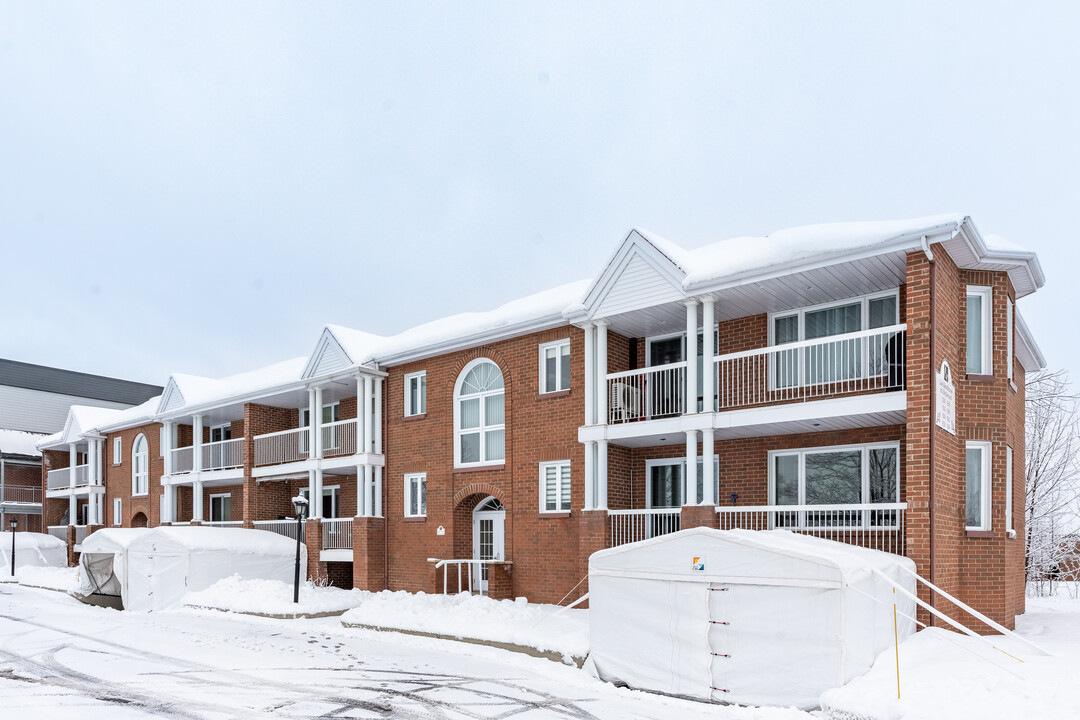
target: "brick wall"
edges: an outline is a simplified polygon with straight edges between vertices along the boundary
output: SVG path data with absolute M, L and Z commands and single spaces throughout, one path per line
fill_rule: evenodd
M 114 526 L 113 507 L 115 498 L 121 499 L 121 527 L 156 526 L 160 524 L 161 497 L 164 491 L 159 481 L 164 472 L 164 460 L 161 454 L 160 433 L 161 423 L 152 423 L 110 433 L 104 442 L 102 459 L 106 494 L 103 506 L 105 527 Z M 134 441 L 139 434 L 144 434 L 148 445 L 148 494 L 132 497 L 132 461 Z M 121 463 L 114 463 L 113 442 L 118 436 L 121 441 Z M 185 516 L 178 516 L 182 521 Z

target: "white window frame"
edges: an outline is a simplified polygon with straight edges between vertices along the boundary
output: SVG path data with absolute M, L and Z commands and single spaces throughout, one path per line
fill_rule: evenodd
M 122 461 L 122 437 L 113 437 L 113 442 L 112 465 L 120 465 Z
M 539 463 L 539 514 L 565 514 L 571 511 L 572 505 L 573 479 L 572 465 L 569 459 L 554 461 L 547 461 Z M 546 507 L 547 472 L 549 468 L 554 468 L 556 472 L 555 478 L 556 490 L 556 509 L 549 511 Z M 562 471 L 563 467 L 570 475 L 568 492 L 570 497 L 563 498 L 562 487 Z M 564 499 L 569 507 L 563 509 Z
M 1014 365 L 1014 305 L 1011 298 L 1007 298 L 1007 360 L 1007 379 L 1013 381 Z
M 1016 538 L 1016 532 L 1014 523 L 1013 510 L 1014 456 L 1011 445 L 1006 445 L 1006 490 L 1005 513 L 1005 526 L 1009 538 Z
M 506 405 L 506 384 L 505 375 L 499 365 L 489 358 L 483 357 L 469 362 L 460 372 L 455 384 L 453 416 L 454 428 L 454 468 L 471 467 L 496 466 L 505 464 L 506 427 L 505 423 Z M 479 427 L 467 429 L 468 434 L 479 433 L 480 461 L 466 463 L 461 461 L 461 445 L 460 438 L 463 432 L 460 426 L 461 386 L 464 379 L 474 367 L 484 363 L 493 365 L 503 377 L 503 386 L 500 390 L 488 391 L 465 396 L 465 399 L 479 398 Z M 504 445 L 502 459 L 488 460 L 486 456 L 486 432 L 503 429 Z M 499 424 L 486 425 L 486 397 L 502 394 L 504 423 Z
M 207 443 L 222 442 L 231 439 L 231 423 L 223 423 L 221 424 L 213 425 L 208 427 L 208 437 L 210 438 Z M 217 441 L 213 440 L 214 430 L 220 431 L 221 439 Z M 226 433 L 230 436 L 227 438 L 225 437 Z
M 964 330 L 965 344 L 967 339 L 967 313 L 966 302 L 968 297 L 977 296 L 982 297 L 982 309 L 983 335 L 981 339 L 981 371 L 972 374 L 968 368 L 965 354 L 965 370 L 967 374 L 984 375 L 993 375 L 993 338 L 992 315 L 992 301 L 993 297 L 992 288 L 988 286 L 980 286 L 968 285 L 966 289 L 964 317 Z
M 426 370 L 409 373 L 404 376 L 404 416 L 407 417 L 426 414 Z M 411 392 L 413 381 L 417 382 L 417 395 L 418 396 L 420 408 L 411 408 Z
M 646 509 L 652 509 L 652 468 L 659 466 L 678 466 L 682 468 L 683 497 L 683 504 L 697 504 L 690 501 L 697 499 L 689 497 L 690 489 L 687 482 L 686 463 L 686 457 L 675 457 L 671 458 L 646 460 Z M 713 454 L 713 474 L 714 490 L 719 493 L 719 454 Z M 701 468 L 703 457 L 698 454 L 697 461 L 699 466 L 697 479 L 702 479 Z M 718 493 L 715 501 L 720 505 Z M 696 481 L 693 490 L 696 496 Z
M 231 520 L 231 493 L 217 493 L 215 494 L 210 494 L 209 498 L 210 522 L 225 522 Z M 230 518 L 227 519 L 223 518 L 214 518 L 214 499 L 229 498 L 230 500 Z
M 426 517 L 426 472 L 410 473 L 404 475 L 404 496 L 403 494 L 404 517 Z M 410 492 L 414 483 L 418 485 L 418 505 L 417 512 L 411 512 L 410 505 Z
M 861 303 L 860 320 L 860 330 L 869 330 L 869 305 L 871 301 L 891 297 L 895 299 L 896 313 L 894 325 L 899 324 L 900 311 L 899 288 L 852 297 L 839 301 L 834 301 L 782 311 L 768 313 L 768 347 L 776 347 L 775 336 L 775 320 L 798 315 L 798 342 L 805 341 L 805 314 L 857 303 Z
M 132 444 L 132 497 L 140 497 L 147 496 L 149 492 L 149 443 L 144 433 L 138 433 Z M 140 453 L 136 451 L 141 437 L 147 451 L 143 455 L 143 466 L 140 471 Z
M 333 418 L 329 421 L 321 421 L 320 425 L 323 426 L 338 421 L 333 419 L 336 415 L 340 420 L 340 401 L 325 403 L 321 406 L 324 412 L 327 408 L 337 408 L 337 410 L 331 410 L 330 417 Z M 303 407 L 299 409 L 298 420 L 300 429 L 310 427 L 310 407 Z M 304 422 L 305 417 L 308 417 L 308 423 Z
M 651 347 L 654 342 L 661 342 L 677 338 L 680 338 L 682 341 L 680 354 L 683 356 L 683 360 L 677 362 L 686 362 L 686 332 L 682 331 L 660 335 L 646 337 L 645 342 L 645 367 L 665 367 L 663 366 L 653 366 L 651 363 Z
M 969 531 L 991 531 L 991 499 L 992 443 L 984 441 L 966 441 L 965 446 L 965 463 L 964 467 L 965 491 L 965 529 Z M 976 526 L 970 526 L 966 524 L 966 510 L 967 450 L 976 449 L 980 450 L 981 456 L 981 524 Z
M 113 503 L 113 525 L 118 526 L 122 525 L 122 498 L 114 498 Z
M 562 378 L 561 348 L 566 346 L 569 355 L 570 338 L 564 338 L 559 340 L 540 344 L 538 350 L 539 364 L 538 368 L 539 380 L 539 394 L 546 394 L 570 390 L 569 378 Z M 546 388 L 545 353 L 550 347 L 557 350 L 555 371 L 556 375 L 555 382 L 556 388 Z

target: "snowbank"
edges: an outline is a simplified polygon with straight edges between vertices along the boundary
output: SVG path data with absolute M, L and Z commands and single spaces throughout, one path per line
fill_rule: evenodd
M 522 603 L 466 594 L 448 595 L 383 591 L 369 595 L 362 605 L 349 611 L 342 616 L 343 623 L 409 631 L 425 632 L 456 637 L 507 643 L 560 653 L 565 657 L 583 657 L 588 654 L 589 644 L 588 610 L 561 610 L 558 606 Z
M 294 585 L 276 580 L 243 579 L 238 574 L 219 581 L 205 590 L 188 593 L 182 603 L 188 607 L 202 607 L 237 612 L 289 616 L 302 614 L 307 615 L 342 612 L 363 602 L 371 594 L 360 590 L 347 590 L 331 587 L 318 587 L 308 582 L 301 584 L 299 604 L 293 604 Z
M 74 591 L 78 585 L 78 569 L 69 567 L 25 567 L 17 570 L 17 577 L 19 584 L 27 586 L 61 591 L 69 593 Z
M 51 535 L 33 532 L 15 532 L 16 572 L 25 567 L 51 566 L 56 567 L 67 566 L 66 543 Z M 10 575 L 11 564 L 12 533 L 3 530 L 0 534 L 0 574 Z

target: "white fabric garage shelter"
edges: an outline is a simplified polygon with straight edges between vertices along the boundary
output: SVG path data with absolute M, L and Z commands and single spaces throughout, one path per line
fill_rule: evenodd
M 894 593 L 890 580 L 914 593 L 913 562 L 908 558 L 783 531 L 753 531 L 695 528 L 594 553 L 589 561 L 591 666 L 599 678 L 637 688 L 709 701 L 814 708 L 822 691 L 837 687 L 868 670 L 879 653 L 894 644 L 893 603 L 897 603 L 900 641 L 914 632 L 914 603 Z
M 31 532 L 19 532 L 13 533 L 5 531 L 0 533 L 0 573 L 11 575 L 12 534 L 15 536 L 15 556 L 16 570 L 25 567 L 63 567 L 67 566 L 66 542 L 47 534 Z
M 152 531 L 147 528 L 109 528 L 97 530 L 86 537 L 81 545 L 78 578 L 78 594 L 85 596 L 99 594 L 123 597 L 126 584 L 127 550 L 130 544 L 140 537 Z
M 197 527 L 158 527 L 132 541 L 127 547 L 126 581 L 123 587 L 122 601 L 126 610 L 160 610 L 178 606 L 187 592 L 206 589 L 219 580 L 236 575 L 246 579 L 268 579 L 292 583 L 294 574 L 296 545 L 295 540 L 267 531 L 249 529 Z M 301 544 L 301 569 L 306 570 L 306 548 Z

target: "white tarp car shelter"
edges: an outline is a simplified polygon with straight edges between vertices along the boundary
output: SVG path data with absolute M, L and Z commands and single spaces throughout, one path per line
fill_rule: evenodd
M 108 528 L 99 530 L 87 536 L 81 544 L 78 579 L 78 594 L 84 596 L 95 594 L 123 597 L 127 578 L 127 549 L 133 541 L 152 531 L 147 528 Z
M 292 583 L 293 579 L 296 547 L 296 541 L 272 532 L 250 529 L 197 527 L 158 527 L 132 541 L 127 548 L 126 586 L 122 598 L 126 610 L 159 610 L 178 606 L 187 592 L 206 589 L 219 580 L 236 575 L 246 579 L 269 579 Z M 306 568 L 306 548 L 301 544 L 301 569 Z
M 15 556 L 16 570 L 25 567 L 65 567 L 67 563 L 67 547 L 65 542 L 51 535 L 33 532 L 0 532 L 0 573 L 11 575 L 12 534 L 15 536 Z
M 837 687 L 868 670 L 879 653 L 894 644 L 893 603 L 897 603 L 900 641 L 914 632 L 914 602 L 894 593 L 890 580 L 914 593 L 914 562 L 904 557 L 783 531 L 753 531 L 695 528 L 598 552 L 589 560 L 590 663 L 597 677 L 636 688 L 715 702 L 814 708 L 822 691 Z

